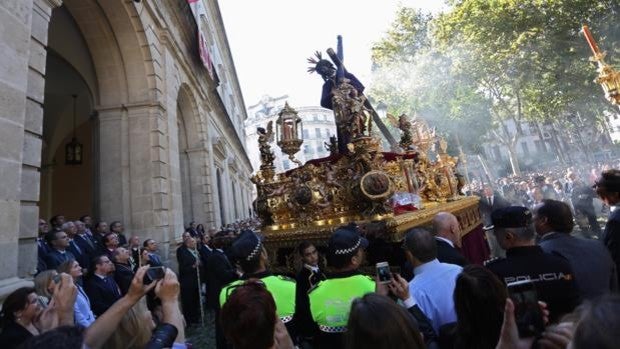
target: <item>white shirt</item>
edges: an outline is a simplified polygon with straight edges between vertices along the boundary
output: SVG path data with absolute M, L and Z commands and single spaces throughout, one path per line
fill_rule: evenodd
M 410 295 L 414 298 L 416 302 L 422 311 L 429 319 L 436 333 L 439 333 L 439 329 L 442 325 L 457 321 L 453 298 L 453 294 L 457 277 L 463 269 L 460 266 L 446 263 L 441 263 L 436 259 L 419 266 L 414 269 L 414 278 L 409 284 Z

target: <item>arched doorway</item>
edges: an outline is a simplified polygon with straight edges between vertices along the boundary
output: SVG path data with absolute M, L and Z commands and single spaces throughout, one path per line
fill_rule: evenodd
M 97 85 L 93 64 L 89 51 L 78 27 L 66 8 L 61 7 L 55 10 L 49 25 L 43 112 L 43 125 L 41 159 L 41 180 L 39 205 L 40 216 L 48 218 L 56 214 L 62 214 L 72 219 L 85 214 L 93 215 L 95 208 L 96 189 L 95 180 L 98 146 L 91 116 L 93 115 L 93 93 Z M 70 164 L 67 160 L 66 147 L 74 137 L 81 146 L 81 162 Z

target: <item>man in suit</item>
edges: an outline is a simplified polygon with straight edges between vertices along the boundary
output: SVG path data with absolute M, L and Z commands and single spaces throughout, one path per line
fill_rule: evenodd
M 37 247 L 38 245 L 37 254 L 38 259 L 37 266 L 37 274 L 47 269 L 46 262 L 45 264 L 44 258 L 50 250 L 49 246 L 45 240 L 45 236 L 49 231 L 49 224 L 43 219 L 39 220 L 38 230 Z
M 611 254 L 612 258 L 616 264 L 618 275 L 620 281 L 620 209 L 617 208 L 620 203 L 620 170 L 612 169 L 611 170 L 603 171 L 597 180 L 595 185 L 596 191 L 601 200 L 611 208 L 608 220 L 605 226 L 603 237 L 603 242 Z
M 44 261 L 48 269 L 55 269 L 61 264 L 66 261 L 71 260 L 76 260 L 75 256 L 68 250 L 69 244 L 69 239 L 67 235 L 64 231 L 57 231 L 51 230 L 46 236 L 46 240 L 48 244 L 51 248 L 50 252 L 44 257 Z
M 110 231 L 108 231 L 108 226 L 107 222 L 103 221 L 100 221 L 95 224 L 93 234 L 93 238 L 98 242 L 99 246 L 103 246 L 102 240 L 105 234 L 106 234 Z
M 302 262 L 302 267 L 296 276 L 296 287 L 295 310 L 294 322 L 299 335 L 305 341 L 311 342 L 313 334 L 317 332 L 318 329 L 311 316 L 308 292 L 321 281 L 326 279 L 326 277 L 319 267 L 319 255 L 318 251 L 314 245 L 308 241 L 304 241 L 298 246 L 297 250 Z
M 129 288 L 134 277 L 134 272 L 132 267 L 129 261 L 131 257 L 131 253 L 126 248 L 122 247 L 117 247 L 112 254 L 112 260 L 114 264 L 114 279 L 118 285 L 120 289 L 122 296 L 126 294 Z
M 121 298 L 121 293 L 120 289 L 112 276 L 115 270 L 114 265 L 110 259 L 106 256 L 102 255 L 94 259 L 92 263 L 94 269 L 93 273 L 86 283 L 85 288 L 87 294 L 91 302 L 91 305 L 93 312 L 96 316 L 100 316 L 108 309 L 119 299 Z
M 500 194 L 493 190 L 490 184 L 485 184 L 481 193 L 481 198 L 479 206 L 484 226 L 488 226 L 492 225 L 491 215 L 493 211 L 510 206 L 510 205 Z M 491 252 L 491 257 L 505 257 L 505 252 L 499 245 L 495 237 L 492 233 L 487 232 L 486 236 Z
M 110 232 L 114 233 L 117 235 L 118 241 L 118 246 L 123 246 L 123 247 L 127 245 L 127 239 L 125 235 L 124 234 L 124 225 L 119 221 L 115 221 L 110 224 Z
M 158 248 L 157 243 L 154 239 L 148 239 L 144 241 L 143 246 L 147 251 L 149 258 L 149 265 L 152 267 L 158 266 L 162 266 L 163 265 L 160 257 L 156 252 Z
M 598 241 L 570 236 L 574 226 L 573 216 L 569 205 L 563 202 L 554 200 L 544 200 L 534 211 L 533 220 L 536 231 L 540 238 L 539 245 L 545 252 L 559 255 L 567 259 L 572 266 L 580 296 L 584 299 L 593 299 L 617 289 L 617 281 L 616 266 L 604 245 Z
M 77 233 L 77 229 L 75 223 L 71 221 L 66 221 L 62 226 L 62 230 L 66 233 L 69 240 L 69 245 L 67 249 L 70 252 L 74 255 L 76 260 L 82 268 L 85 268 L 88 263 L 88 259 L 89 257 L 84 250 L 81 249 L 75 240 Z
M 227 230 L 216 233 L 212 241 L 213 251 L 208 258 L 206 262 L 205 269 L 207 289 L 206 298 L 206 304 L 207 308 L 214 311 L 216 320 L 219 316 L 219 297 L 222 287 L 239 278 L 239 276 L 224 252 L 224 248 L 229 247 L 233 239 L 229 238 Z M 216 323 L 216 340 L 217 348 L 226 348 L 225 339 L 218 320 Z
M 455 265 L 464 266 L 468 264 L 468 262 L 455 246 L 459 244 L 460 238 L 460 226 L 457 218 L 449 212 L 440 212 L 433 218 L 433 223 L 436 245 L 437 243 L 437 259 L 442 263 L 457 264 Z
M 74 222 L 76 229 L 76 233 L 73 239 L 74 242 L 85 255 L 86 257 L 83 265 L 80 260 L 80 264 L 84 269 L 90 270 L 90 264 L 92 260 L 96 255 L 99 248 L 98 248 L 96 240 L 88 235 L 86 225 L 84 222 L 78 220 Z

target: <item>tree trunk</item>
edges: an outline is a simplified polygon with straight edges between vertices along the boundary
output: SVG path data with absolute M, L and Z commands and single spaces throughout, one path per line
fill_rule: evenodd
M 512 142 L 508 144 L 507 145 L 509 158 L 513 174 L 517 176 L 521 174 L 518 158 L 516 148 L 515 150 L 515 146 Z

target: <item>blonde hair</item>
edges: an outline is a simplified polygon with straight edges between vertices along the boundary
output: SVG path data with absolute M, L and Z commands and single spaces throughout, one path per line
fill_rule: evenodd
M 57 274 L 56 270 L 47 270 L 40 273 L 35 277 L 34 282 L 35 289 L 38 296 L 42 296 L 47 298 L 48 300 L 52 298 L 52 293 L 48 289 L 50 283 L 53 277 Z
M 123 317 L 117 329 L 107 341 L 103 347 L 111 349 L 142 349 L 147 344 L 151 337 L 152 333 L 152 327 L 145 325 L 145 315 L 148 310 L 146 305 L 146 301 L 143 297 L 139 302 L 134 305 Z

